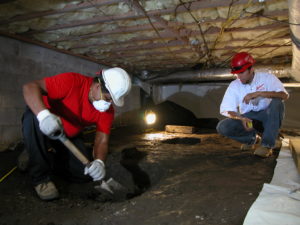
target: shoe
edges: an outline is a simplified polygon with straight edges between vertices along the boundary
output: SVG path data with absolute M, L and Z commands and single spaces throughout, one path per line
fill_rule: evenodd
M 29 155 L 27 151 L 26 150 L 25 148 L 20 154 L 17 159 L 17 166 L 19 170 L 23 172 L 27 170 L 29 163 Z
M 267 157 L 271 156 L 273 154 L 273 150 L 270 148 L 265 147 L 261 146 L 260 146 L 254 151 L 254 155 L 255 155 L 266 158 Z
M 255 144 L 250 145 L 246 144 L 242 144 L 240 148 L 240 149 L 244 151 L 247 150 L 253 150 L 255 149 L 255 145 L 260 144 L 261 144 L 261 137 L 258 135 L 257 134 Z
M 254 150 L 255 148 L 255 144 L 250 145 L 246 144 L 242 144 L 240 148 L 240 149 L 244 151 L 249 150 Z
M 37 185 L 34 187 L 37 194 L 42 200 L 52 200 L 58 198 L 59 196 L 58 190 L 56 188 L 53 182 L 52 181 L 48 181 Z

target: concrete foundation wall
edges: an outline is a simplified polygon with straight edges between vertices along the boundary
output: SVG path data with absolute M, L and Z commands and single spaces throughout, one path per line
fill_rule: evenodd
M 90 76 L 94 76 L 96 71 L 100 70 L 100 65 L 80 58 L 64 54 L 52 50 L 4 37 L 0 37 L 0 120 L 0 150 L 6 148 L 8 144 L 16 141 L 22 138 L 21 129 L 21 118 L 25 107 L 25 103 L 22 94 L 22 85 L 29 81 L 42 78 L 46 76 L 50 76 L 64 72 L 78 72 Z M 121 109 L 116 109 L 116 114 L 119 115 L 124 111 L 131 110 L 131 107 L 138 107 L 139 101 L 136 97 L 131 98 L 130 101 L 129 107 L 126 101 L 125 107 Z M 129 94 L 135 96 L 135 94 Z M 133 100 L 138 102 L 132 102 Z
M 227 87 L 226 85 L 210 84 L 183 84 L 179 85 L 170 85 L 154 86 L 154 100 L 156 104 L 168 100 L 174 102 L 188 109 L 194 113 L 197 118 L 216 118 L 221 119 L 226 118 L 219 114 L 219 108 L 225 92 Z M 300 96 L 300 88 L 286 88 L 290 95 L 290 97 L 285 103 L 286 108 L 285 115 L 282 127 L 285 128 L 300 128 L 300 106 L 299 102 Z

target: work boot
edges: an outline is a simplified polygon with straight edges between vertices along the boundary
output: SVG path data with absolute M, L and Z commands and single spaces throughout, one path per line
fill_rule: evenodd
M 37 194 L 42 200 L 52 200 L 58 198 L 59 196 L 58 190 L 56 188 L 53 182 L 52 181 L 48 181 L 37 185 L 34 187 Z
M 254 155 L 255 155 L 266 158 L 267 157 L 271 156 L 273 152 L 274 151 L 270 148 L 264 147 L 265 146 L 260 146 L 254 151 Z
M 250 145 L 246 144 L 242 144 L 240 148 L 241 150 L 245 151 L 250 150 L 254 150 L 255 148 L 255 144 Z
M 29 163 L 29 155 L 27 151 L 26 150 L 25 148 L 20 154 L 17 159 L 17 166 L 19 170 L 23 172 L 27 170 Z
M 242 144 L 240 148 L 240 149 L 244 151 L 247 150 L 253 150 L 255 149 L 255 145 L 260 144 L 261 144 L 261 137 L 258 135 L 256 135 L 256 140 L 254 144 L 250 145 L 246 144 Z

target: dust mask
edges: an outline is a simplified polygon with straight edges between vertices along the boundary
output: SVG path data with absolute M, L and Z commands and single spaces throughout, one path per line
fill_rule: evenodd
M 94 100 L 93 103 L 92 103 L 95 109 L 101 112 L 105 112 L 106 111 L 110 108 L 111 102 L 110 102 L 103 100 L 103 96 L 101 88 L 101 83 L 99 77 L 98 79 L 100 90 L 100 100 Z
M 108 110 L 111 104 L 111 102 L 107 102 L 107 101 L 100 99 L 102 100 L 93 101 L 93 105 L 95 109 L 101 112 L 104 112 Z

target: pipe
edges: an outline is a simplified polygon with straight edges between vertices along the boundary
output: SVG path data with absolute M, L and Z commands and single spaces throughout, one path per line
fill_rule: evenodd
M 150 80 L 146 81 L 152 84 L 167 83 L 177 83 L 184 82 L 182 83 L 201 82 L 207 82 L 232 80 L 236 79 L 236 76 L 230 73 L 230 69 L 226 68 L 220 68 L 216 69 L 210 69 L 199 71 L 201 70 L 189 71 L 182 71 L 178 72 L 165 76 L 153 79 L 148 79 Z M 285 65 L 275 65 L 265 66 L 267 65 L 259 66 L 255 66 L 255 71 L 266 72 L 272 73 L 279 78 L 290 78 L 290 65 L 283 64 Z
M 135 76 L 134 76 L 132 80 L 133 84 L 138 86 L 143 90 L 149 95 L 153 94 L 152 93 L 152 85 L 151 85 L 148 83 L 141 80 Z
M 289 18 L 291 34 L 292 44 L 292 50 L 293 54 L 291 70 L 291 74 L 293 78 L 297 81 L 300 81 L 300 24 L 300 1 L 298 0 L 290 0 L 288 1 L 289 7 Z M 294 25 L 297 24 L 299 25 Z

